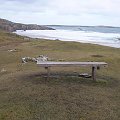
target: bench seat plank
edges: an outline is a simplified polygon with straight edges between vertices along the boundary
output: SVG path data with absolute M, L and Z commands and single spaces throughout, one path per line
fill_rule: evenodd
M 58 67 L 56 66 L 60 67 L 61 65 L 61 67 L 74 66 L 91 66 L 94 67 L 92 66 L 96 67 L 101 66 L 105 66 L 108 64 L 104 62 L 58 62 L 44 61 L 46 62 L 37 61 L 37 64 L 42 67 Z

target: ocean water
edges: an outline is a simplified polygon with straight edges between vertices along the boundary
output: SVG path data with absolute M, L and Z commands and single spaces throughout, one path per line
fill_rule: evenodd
M 58 39 L 62 41 L 73 41 L 85 43 L 97 44 L 105 46 L 115 47 L 116 48 L 120 48 L 120 28 L 118 27 L 114 27 L 98 26 L 59 26 L 55 25 L 51 26 L 47 26 L 53 28 L 57 30 L 25 30 L 27 31 L 18 30 L 14 33 L 16 33 L 20 35 L 26 36 L 34 38 L 42 38 L 54 40 Z

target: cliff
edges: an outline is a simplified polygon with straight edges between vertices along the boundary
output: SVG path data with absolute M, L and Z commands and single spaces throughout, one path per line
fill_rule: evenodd
M 0 17 L 0 30 L 4 30 L 10 32 L 12 32 L 18 30 L 55 30 L 53 28 L 49 28 L 49 27 L 43 25 L 31 24 L 26 24 L 16 23 L 9 21 L 5 19 L 1 19 Z

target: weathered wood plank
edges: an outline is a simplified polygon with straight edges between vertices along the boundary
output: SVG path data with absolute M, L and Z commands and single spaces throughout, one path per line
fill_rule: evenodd
M 42 67 L 54 67 L 52 66 L 56 67 L 60 67 L 61 65 L 61 67 L 74 66 L 96 66 L 94 67 L 101 66 L 105 66 L 108 64 L 104 62 L 51 62 L 47 61 L 45 62 L 37 61 L 37 64 Z
M 96 81 L 96 67 L 92 67 L 92 75 L 93 81 Z
M 103 66 L 106 66 L 108 64 L 105 62 L 58 62 L 44 61 L 46 62 L 37 61 L 37 64 L 41 67 L 45 67 L 47 70 L 48 78 L 49 80 L 50 72 L 50 67 L 81 67 L 79 66 L 87 67 L 87 66 L 92 68 L 92 77 L 95 82 L 96 80 L 96 72 L 97 68 L 99 68 Z

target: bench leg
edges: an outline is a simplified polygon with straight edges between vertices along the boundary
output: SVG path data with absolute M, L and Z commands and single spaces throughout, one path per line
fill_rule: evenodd
M 45 67 L 45 68 L 47 71 L 47 78 L 49 81 L 50 73 L 50 67 Z
M 96 68 L 94 67 L 92 67 L 92 75 L 93 81 L 96 81 Z

